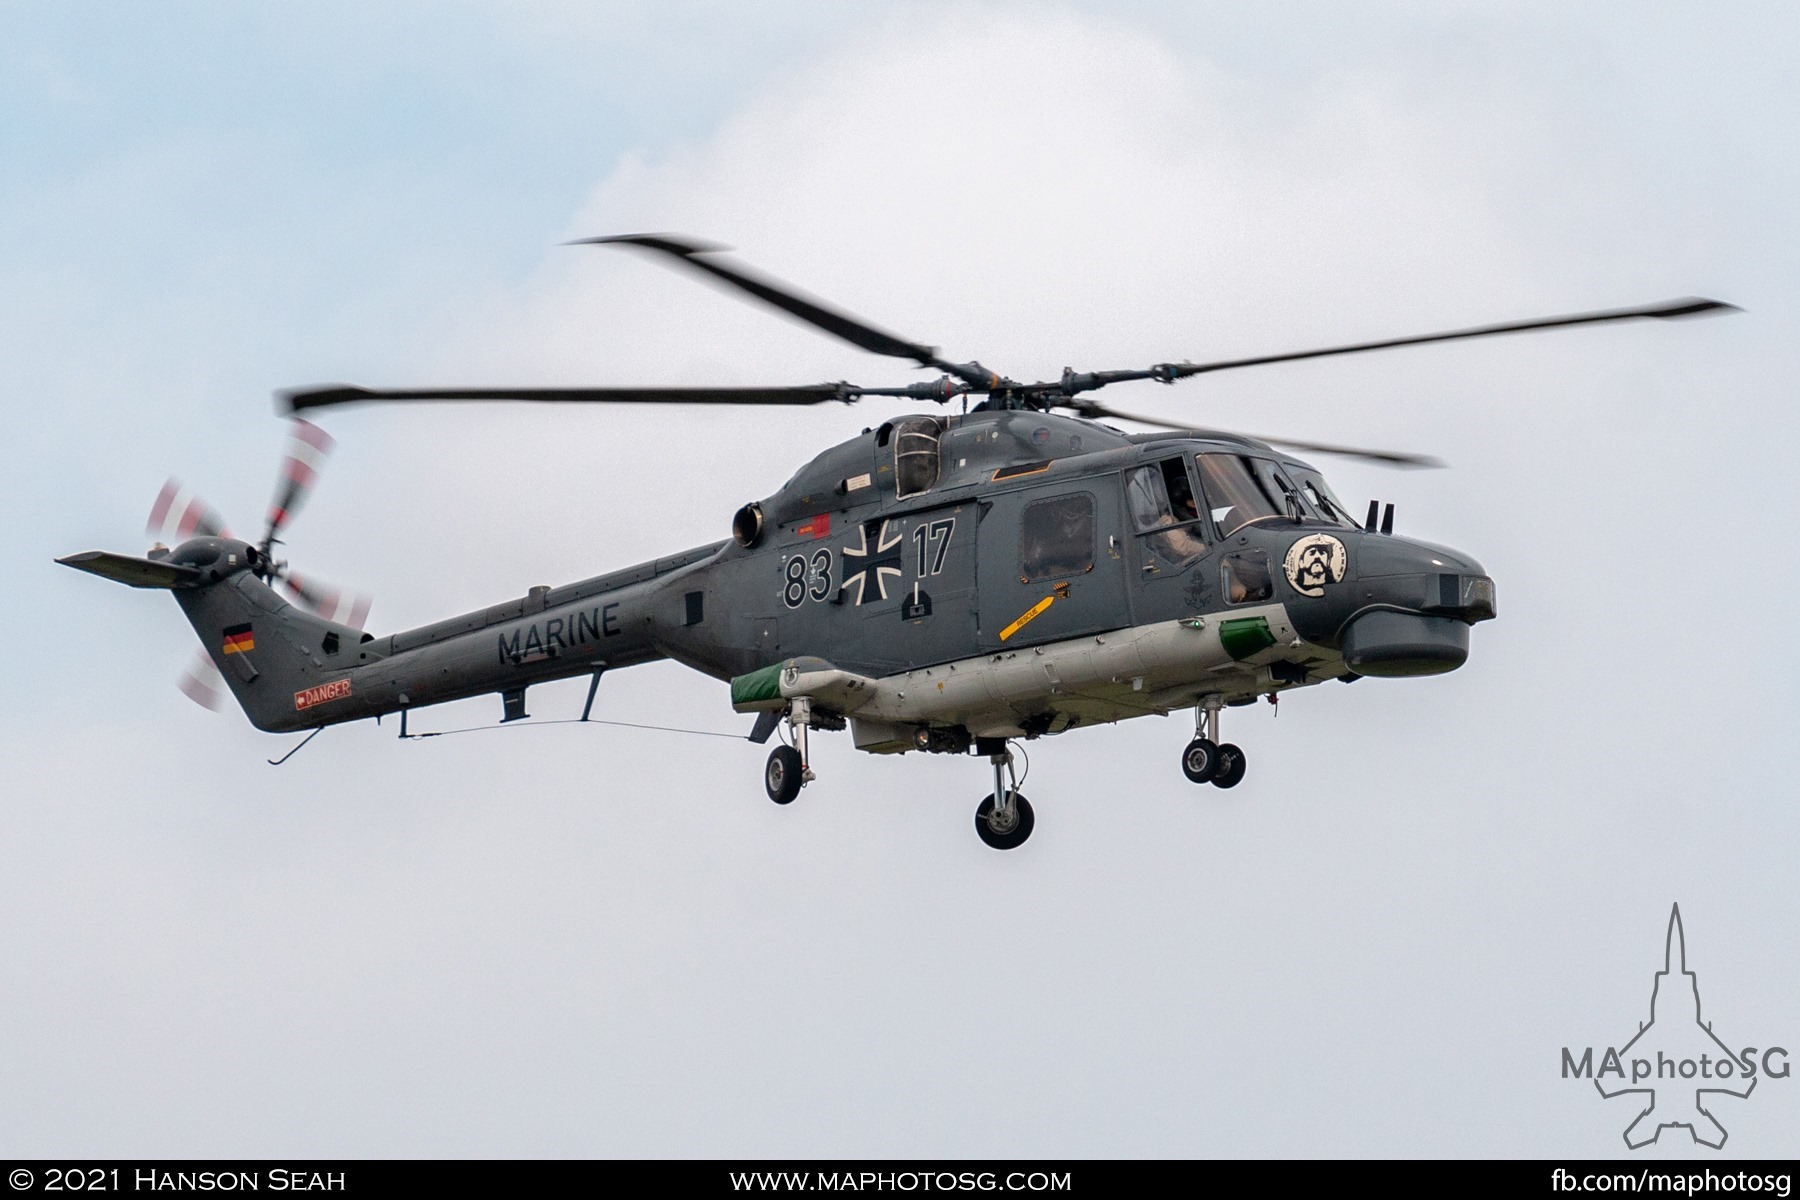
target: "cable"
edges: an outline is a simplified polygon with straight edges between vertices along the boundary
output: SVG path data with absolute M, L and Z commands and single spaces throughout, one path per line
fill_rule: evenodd
M 530 727 L 544 727 L 553 725 L 572 724 L 606 725 L 643 730 L 669 732 L 741 740 L 745 740 L 742 735 L 710 731 L 608 720 L 571 718 L 540 721 L 533 722 Z M 464 733 L 527 727 L 515 722 L 418 733 L 403 734 L 404 740 L 420 740 Z
M 1016 755 L 1023 760 L 1023 770 L 1014 778 L 1012 787 L 1015 792 L 1021 791 L 1030 769 L 1030 759 L 1021 742 L 1009 739 L 1008 745 Z

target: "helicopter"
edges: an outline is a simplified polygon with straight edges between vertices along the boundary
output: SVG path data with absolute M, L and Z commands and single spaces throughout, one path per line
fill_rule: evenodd
M 667 658 L 728 684 L 733 711 L 756 716 L 749 740 L 763 745 L 780 730 L 762 775 L 767 797 L 786 806 L 814 779 L 810 734 L 848 729 L 855 749 L 876 754 L 937 753 L 987 758 L 993 786 L 974 813 L 979 839 L 1001 851 L 1023 845 L 1036 825 L 1015 765 L 1017 743 L 1146 715 L 1193 711 L 1195 728 L 1179 759 L 1187 780 L 1228 790 L 1246 777 L 1247 754 L 1221 735 L 1223 711 L 1324 682 L 1444 674 L 1467 661 L 1472 626 L 1497 617 L 1495 582 L 1469 554 L 1394 534 L 1392 503 L 1357 518 L 1298 450 L 1400 467 L 1441 466 L 1428 456 L 1180 426 L 1110 408 L 1089 394 L 1126 381 L 1174 382 L 1217 371 L 1563 327 L 1738 311 L 1731 304 L 1697 298 L 1255 357 L 1087 372 L 1027 383 L 892 333 L 732 259 L 723 247 L 667 233 L 581 239 L 645 252 L 874 354 L 908 360 L 938 377 L 900 386 L 653 387 L 376 389 L 332 383 L 276 393 L 294 423 L 280 484 L 259 541 L 235 539 L 213 509 L 171 479 L 150 514 L 159 542 L 142 557 L 93 550 L 56 561 L 133 587 L 171 590 L 204 646 L 182 689 L 212 704 L 220 677 L 256 729 L 313 736 L 327 726 L 399 713 L 402 737 L 412 709 L 498 693 L 502 724 L 524 719 L 529 686 L 589 675 L 585 722 L 604 673 Z M 364 632 L 368 600 L 300 577 L 275 552 L 311 486 L 332 439 L 303 415 L 345 404 L 468 401 L 806 406 L 871 398 L 960 405 L 962 411 L 897 415 L 813 457 L 773 494 L 738 508 L 725 539 L 383 637 Z M 1154 433 L 1125 433 L 1113 421 L 1161 427 Z

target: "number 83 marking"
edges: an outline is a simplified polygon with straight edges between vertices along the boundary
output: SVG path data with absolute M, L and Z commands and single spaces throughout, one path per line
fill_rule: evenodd
M 827 599 L 832 593 L 833 556 L 830 548 L 820 548 L 810 555 L 800 554 L 787 558 L 784 565 L 785 585 L 782 599 L 788 608 L 798 608 L 809 598 L 815 602 Z

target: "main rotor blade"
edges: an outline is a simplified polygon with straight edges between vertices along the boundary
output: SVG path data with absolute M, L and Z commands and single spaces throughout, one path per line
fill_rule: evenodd
M 1410 453 L 1356 447 L 1255 434 L 1244 435 L 1274 445 L 1310 452 L 1354 458 L 1386 466 L 1402 468 L 1443 468 L 1448 465 L 1436 457 Z M 1155 418 L 1124 412 L 1090 401 L 1084 401 L 1074 407 L 1085 416 L 1115 418 L 1177 431 L 1204 434 L 1201 430 Z
M 353 403 L 381 401 L 517 401 L 540 402 L 810 405 L 832 400 L 850 400 L 872 391 L 829 382 L 825 384 L 764 388 L 493 388 L 371 389 L 342 383 L 284 390 L 276 394 L 288 412 Z
M 1672 320 L 1707 314 L 1742 311 L 1736 306 L 1714 300 L 1690 297 L 1658 304 L 1496 324 L 1438 333 L 1279 354 L 1204 363 L 1165 364 L 1137 377 L 1152 377 L 1169 381 L 1203 373 L 1273 363 L 1349 354 L 1396 347 L 1475 338 L 1553 328 L 1640 319 Z
M 975 364 L 952 364 L 939 358 L 934 347 L 910 341 L 835 308 L 789 284 L 738 265 L 724 265 L 716 256 L 725 248 L 668 234 L 639 234 L 580 239 L 568 244 L 615 244 L 633 246 L 660 253 L 758 299 L 798 319 L 862 349 L 881 355 L 910 359 L 924 366 L 949 372 L 968 382 L 984 386 L 994 381 L 993 373 Z

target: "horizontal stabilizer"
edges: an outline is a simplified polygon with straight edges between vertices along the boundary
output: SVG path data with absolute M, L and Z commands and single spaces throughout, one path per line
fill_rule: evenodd
M 202 571 L 189 566 L 99 551 L 91 551 L 68 556 L 55 560 L 61 564 L 138 588 L 154 588 L 173 589 L 199 586 L 207 579 Z

